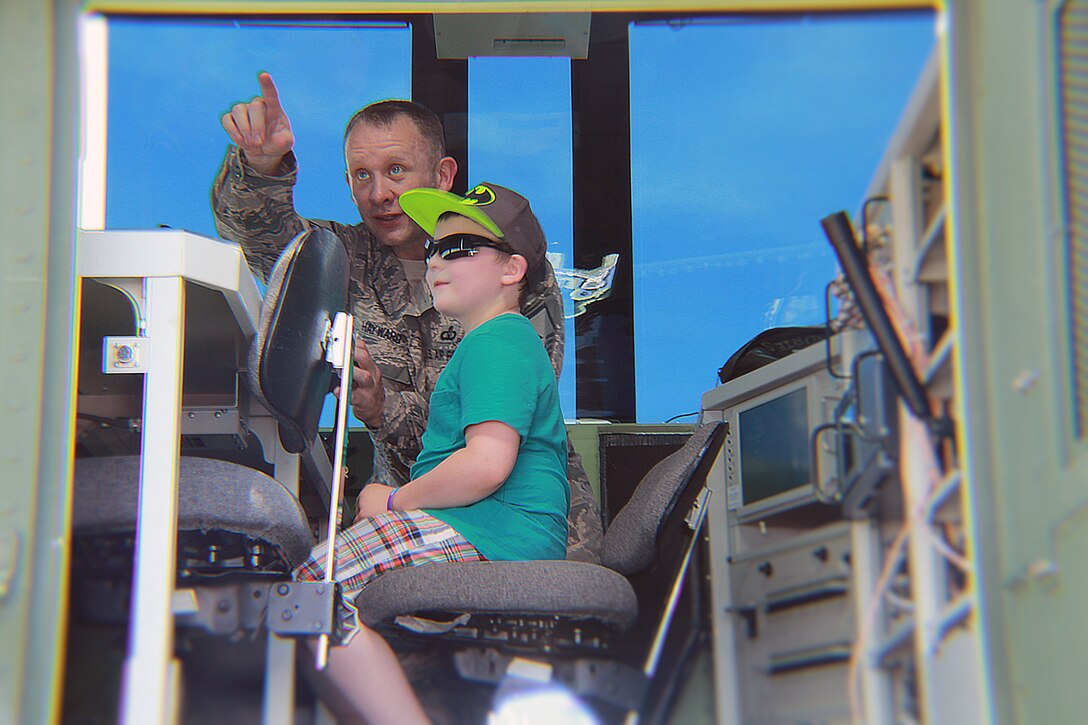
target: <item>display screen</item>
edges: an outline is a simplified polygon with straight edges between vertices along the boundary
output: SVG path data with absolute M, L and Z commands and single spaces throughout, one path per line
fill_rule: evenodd
M 743 504 L 747 505 L 809 483 L 810 479 L 809 427 L 806 389 L 801 388 L 782 396 L 739 413 L 740 468 Z

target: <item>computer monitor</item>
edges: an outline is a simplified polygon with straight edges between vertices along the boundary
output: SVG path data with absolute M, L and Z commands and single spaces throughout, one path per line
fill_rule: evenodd
M 819 440 L 813 446 L 813 432 L 820 426 L 832 421 L 847 387 L 846 382 L 832 375 L 828 368 L 828 352 L 830 348 L 833 366 L 838 364 L 838 338 L 832 338 L 832 345 L 816 344 L 708 391 L 703 397 L 704 415 L 721 416 L 729 426 L 724 447 L 727 507 L 742 522 L 766 517 L 818 501 L 818 490 L 826 490 L 827 483 L 837 475 L 834 451 Z

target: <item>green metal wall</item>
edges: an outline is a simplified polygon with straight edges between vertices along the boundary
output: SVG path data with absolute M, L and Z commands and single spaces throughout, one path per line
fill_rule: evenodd
M 49 723 L 57 717 L 56 686 L 61 659 L 65 594 L 67 499 L 63 492 L 68 479 L 72 348 L 75 168 L 77 109 L 75 38 L 76 3 L 44 3 L 39 0 L 4 0 L 0 5 L 0 96 L 3 100 L 0 129 L 3 145 L 0 189 L 0 379 L 4 382 L 0 395 L 0 642 L 0 723 Z
M 1062 182 L 1054 32 L 1060 3 L 1013 0 L 972 0 L 952 3 L 947 21 L 950 47 L 953 170 L 955 309 L 962 336 L 958 369 L 964 397 L 959 417 L 963 421 L 975 559 L 980 590 L 985 659 L 989 662 L 994 710 L 1000 722 L 1035 723 L 1080 722 L 1086 705 L 1083 656 L 1088 650 L 1088 629 L 1083 626 L 1083 609 L 1088 593 L 1088 448 L 1076 433 L 1070 341 L 1068 251 Z

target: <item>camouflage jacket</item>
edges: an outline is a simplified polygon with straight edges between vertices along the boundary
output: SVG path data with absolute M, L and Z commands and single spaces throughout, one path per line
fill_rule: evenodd
M 281 250 L 300 232 L 314 225 L 332 230 L 346 246 L 351 264 L 349 295 L 357 339 L 363 341 L 381 371 L 386 394 L 382 425 L 369 431 L 374 442 L 374 479 L 393 485 L 405 483 L 419 450 L 429 411 L 429 399 L 438 378 L 463 335 L 459 323 L 435 310 L 426 284 L 411 288 L 401 265 L 391 250 L 377 242 L 362 223 L 351 225 L 302 218 L 293 207 L 293 189 L 297 176 L 297 162 L 289 152 L 279 176 L 264 175 L 247 166 L 238 147 L 231 146 L 212 188 L 213 210 L 219 235 L 242 246 L 253 273 L 266 280 Z M 572 489 L 568 558 L 592 561 L 599 557 L 601 534 L 600 513 L 579 456 L 571 447 L 568 471 Z M 542 294 L 532 296 L 522 308 L 540 335 L 557 375 L 562 368 L 564 345 L 562 302 L 553 274 Z

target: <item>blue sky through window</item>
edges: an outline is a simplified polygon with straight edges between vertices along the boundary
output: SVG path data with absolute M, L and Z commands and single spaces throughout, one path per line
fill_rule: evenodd
M 528 199 L 544 230 L 549 243 L 549 252 L 563 255 L 568 266 L 573 262 L 573 225 L 572 190 L 573 186 L 570 63 L 568 58 L 508 58 L 472 58 L 469 63 L 469 185 L 488 180 L 512 188 Z M 565 364 L 560 383 L 561 403 L 565 416 L 575 416 L 575 372 L 573 323 L 568 319 L 566 326 Z
M 106 227 L 112 229 L 154 228 L 164 224 L 217 238 L 210 206 L 210 186 L 230 141 L 218 121 L 234 104 L 259 94 L 258 71 L 271 73 L 293 128 L 299 171 L 294 204 L 303 216 L 351 223 L 359 220 L 345 177 L 342 139 L 345 124 L 354 112 L 371 101 L 411 97 L 411 30 L 401 23 L 386 27 L 326 26 L 311 23 L 268 25 L 241 22 L 118 18 L 110 21 Z M 328 396 L 320 425 L 333 427 L 335 399 Z M 349 416 L 353 426 L 362 425 Z
M 632 171 L 637 419 L 643 423 L 659 422 L 699 408 L 701 393 L 717 385 L 716 371 L 735 350 L 761 330 L 774 326 L 823 324 L 825 287 L 835 273 L 835 261 L 818 221 L 840 208 L 855 212 L 935 40 L 931 12 L 908 14 L 766 18 L 687 25 L 634 25 L 631 30 Z
M 410 97 L 410 30 L 403 26 L 379 28 L 266 25 L 220 21 L 116 18 L 109 21 L 109 86 L 106 227 L 111 228 L 153 228 L 162 224 L 216 237 L 209 199 L 210 186 L 229 141 L 218 120 L 235 103 L 258 95 L 257 73 L 263 69 L 273 76 L 295 133 L 300 176 L 295 194 L 296 206 L 303 216 L 348 222 L 359 220 L 344 177 L 342 139 L 344 124 L 356 109 L 374 100 Z

